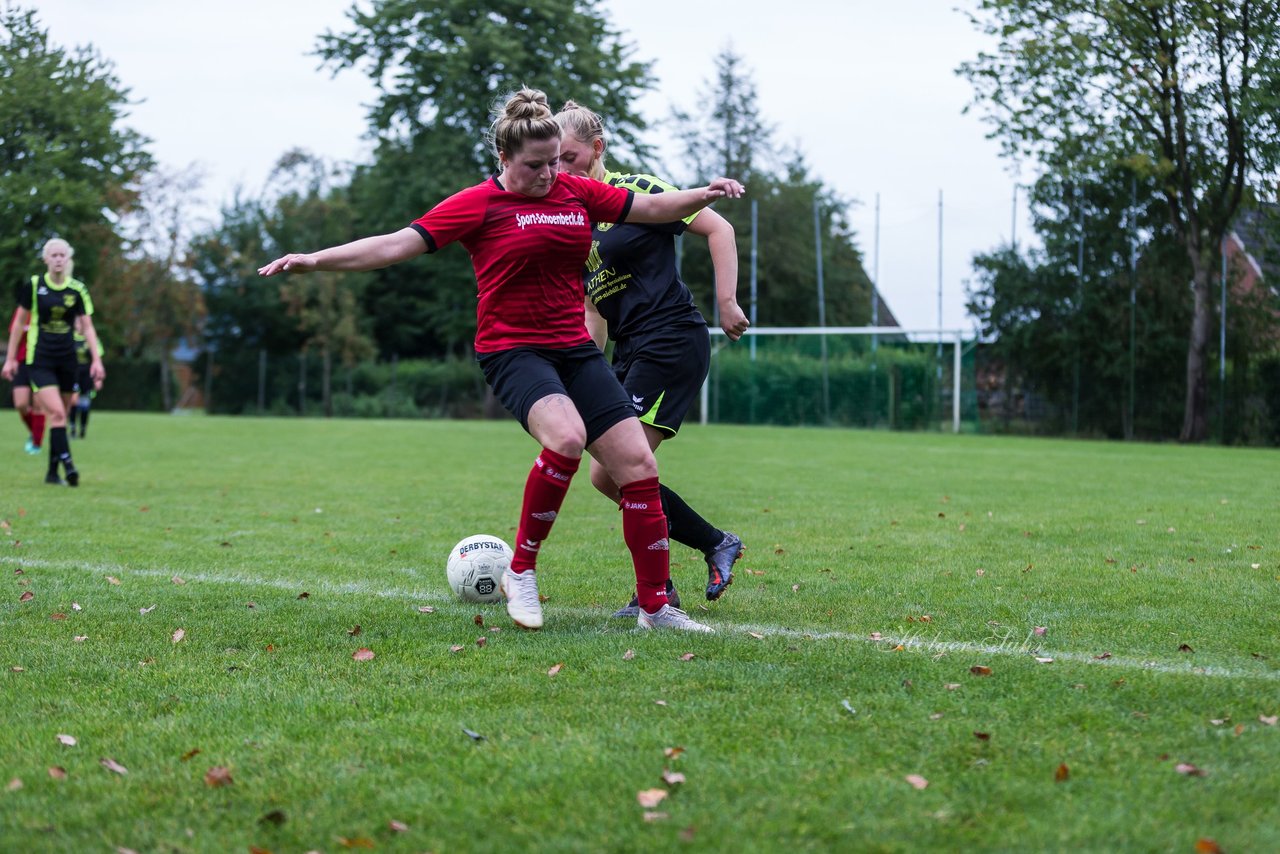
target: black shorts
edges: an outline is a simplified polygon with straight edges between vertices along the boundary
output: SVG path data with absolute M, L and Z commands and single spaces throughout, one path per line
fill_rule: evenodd
M 691 326 L 632 336 L 616 343 L 613 356 L 613 370 L 624 388 L 641 422 L 662 431 L 668 438 L 676 435 L 685 417 L 697 398 L 708 373 L 710 361 L 709 333 L 705 326 Z
M 551 394 L 564 394 L 571 400 L 585 424 L 588 447 L 615 424 L 636 415 L 625 392 L 614 377 L 601 351 L 593 343 L 566 349 L 556 349 L 525 347 L 476 356 L 486 380 L 503 406 L 516 417 L 527 432 L 529 411 L 536 402 Z
M 12 384 L 14 388 L 30 386 L 30 376 L 28 367 L 23 359 L 18 365 Z
M 34 391 L 39 391 L 47 387 L 55 386 L 64 394 L 72 394 L 76 389 L 76 380 L 78 369 L 78 362 L 75 355 L 72 351 L 61 357 L 45 358 L 28 365 L 30 384 Z
M 86 398 L 91 395 L 94 389 L 91 372 L 91 365 L 77 362 L 76 386 L 76 390 L 81 396 Z

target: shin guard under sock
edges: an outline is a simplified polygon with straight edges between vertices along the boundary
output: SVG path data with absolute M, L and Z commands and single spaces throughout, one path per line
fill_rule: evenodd
M 535 569 L 537 556 L 541 543 L 548 535 L 561 507 L 572 478 L 579 466 L 580 459 L 570 458 L 544 448 L 532 468 L 526 482 L 514 554 L 511 564 L 512 572 L 522 572 Z
M 669 548 L 667 520 L 663 511 L 658 479 L 654 477 L 633 482 L 620 487 L 624 539 L 632 556 L 636 576 L 638 604 L 648 613 L 656 613 L 667 601 L 666 584 L 669 578 Z

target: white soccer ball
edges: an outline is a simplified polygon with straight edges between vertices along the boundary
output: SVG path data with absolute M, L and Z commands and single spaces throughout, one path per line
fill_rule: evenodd
M 513 558 L 513 551 L 507 543 L 493 535 L 479 534 L 465 538 L 453 547 L 447 563 L 447 578 L 452 589 L 464 601 L 476 603 L 494 603 L 501 598 L 500 579 Z

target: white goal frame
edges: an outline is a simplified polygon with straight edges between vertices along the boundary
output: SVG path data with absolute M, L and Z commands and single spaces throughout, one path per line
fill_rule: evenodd
M 743 336 L 744 341 L 753 336 L 776 336 L 780 335 L 803 336 L 838 336 L 859 335 L 882 336 L 919 336 L 913 343 L 928 343 L 936 340 L 940 345 L 949 341 L 953 347 L 952 422 L 953 433 L 960 433 L 960 405 L 962 362 L 963 330 L 927 329 L 906 329 L 898 327 L 861 326 L 853 327 L 750 327 Z M 700 424 L 707 425 L 710 373 L 702 385 L 700 401 Z M 713 339 L 713 355 L 728 342 L 714 342 L 715 337 L 726 338 L 724 331 L 717 326 L 709 326 L 709 331 Z

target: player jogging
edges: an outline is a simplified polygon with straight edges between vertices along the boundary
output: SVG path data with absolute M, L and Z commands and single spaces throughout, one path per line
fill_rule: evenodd
M 750 325 L 736 300 L 737 254 L 733 225 L 708 208 L 678 221 L 656 224 L 594 222 L 592 250 L 584 270 L 586 324 L 593 340 L 603 351 L 607 337 L 614 339 L 613 368 L 638 414 L 650 447 L 655 451 L 662 441 L 676 436 L 709 371 L 710 347 L 707 324 L 677 270 L 674 237 L 687 231 L 707 237 L 714 267 L 721 326 L 730 340 L 737 341 Z M 678 189 L 652 175 L 629 175 L 606 171 L 603 122 L 595 113 L 569 100 L 555 118 L 565 131 L 559 168 L 651 196 Z M 732 568 L 744 548 L 738 536 L 710 524 L 664 483 L 660 487 L 671 539 L 702 552 L 708 568 L 706 600 L 717 600 L 733 580 Z M 593 458 L 590 478 L 597 489 L 615 502 L 621 498 L 616 484 Z M 637 604 L 634 599 L 614 617 L 634 616 Z
M 80 475 L 72 460 L 67 433 L 67 411 L 75 388 L 77 368 L 73 337 L 78 317 L 90 347 L 91 358 L 90 371 L 92 379 L 100 382 L 105 376 L 92 319 L 93 305 L 86 286 L 71 276 L 73 248 L 64 240 L 55 237 L 45 244 L 42 255 L 47 268 L 45 275 L 35 275 L 17 288 L 19 325 L 29 323 L 26 358 L 30 384 L 35 394 L 37 405 L 48 415 L 50 451 L 46 483 L 60 486 L 64 481 L 59 476 L 60 464 L 68 486 L 78 486 Z M 6 379 L 13 379 L 17 372 L 17 338 L 11 336 L 1 374 Z

